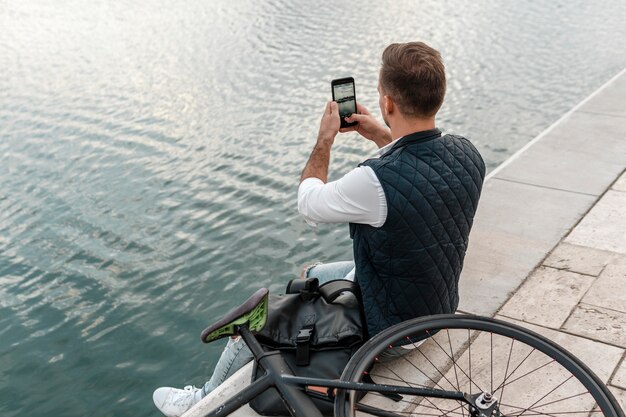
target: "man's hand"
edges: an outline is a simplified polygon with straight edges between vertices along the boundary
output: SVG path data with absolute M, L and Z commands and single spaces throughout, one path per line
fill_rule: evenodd
M 340 129 L 340 120 L 337 103 L 333 101 L 328 101 L 320 123 L 320 127 L 318 135 L 318 142 L 322 141 L 331 144 L 331 146 L 334 141 L 334 139 Z
M 379 123 L 371 114 L 366 107 L 357 103 L 357 112 L 346 118 L 347 123 L 357 122 L 357 125 L 343 128 L 338 131 L 343 132 L 356 131 L 363 137 L 376 143 L 376 145 L 380 148 L 386 145 L 392 141 L 391 132 L 387 127 Z

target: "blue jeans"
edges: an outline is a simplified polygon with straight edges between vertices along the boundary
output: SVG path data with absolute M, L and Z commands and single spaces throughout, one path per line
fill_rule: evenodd
M 229 338 L 225 348 L 220 357 L 217 363 L 213 374 L 209 381 L 204 384 L 202 391 L 203 397 L 212 391 L 245 365 L 253 359 L 253 355 L 245 343 L 239 336 L 235 338 Z M 319 263 L 306 268 L 303 273 L 303 277 L 310 278 L 315 277 L 322 283 L 336 279 L 353 279 L 354 275 L 349 273 L 354 269 L 354 261 L 345 261 L 325 264 Z M 382 354 L 380 360 L 385 361 L 401 356 L 406 351 L 401 348 L 391 348 Z

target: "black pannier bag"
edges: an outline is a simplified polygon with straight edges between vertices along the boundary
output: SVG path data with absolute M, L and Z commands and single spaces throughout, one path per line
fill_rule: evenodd
M 304 279 L 295 279 L 289 282 L 285 295 L 270 295 L 267 322 L 262 331 L 256 334 L 257 339 L 266 351 L 279 350 L 295 376 L 331 379 L 339 379 L 351 356 L 366 340 L 365 328 L 360 305 L 360 298 L 358 288 L 354 282 L 346 280 L 335 280 L 319 285 L 316 278 Z M 289 412 L 284 406 L 275 388 L 270 388 L 250 402 L 250 406 L 259 414 L 267 416 L 288 416 Z M 326 415 L 333 415 L 333 405 L 331 401 L 325 400 L 318 394 L 310 394 L 319 410 Z M 252 382 L 263 376 L 265 371 L 255 362 L 252 374 Z

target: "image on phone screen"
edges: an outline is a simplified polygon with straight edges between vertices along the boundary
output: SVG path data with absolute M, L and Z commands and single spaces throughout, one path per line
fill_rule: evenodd
M 348 83 L 340 84 L 335 84 L 333 87 L 333 93 L 334 99 L 338 105 L 339 114 L 342 121 L 347 117 L 356 112 L 356 104 L 354 86 L 353 81 Z

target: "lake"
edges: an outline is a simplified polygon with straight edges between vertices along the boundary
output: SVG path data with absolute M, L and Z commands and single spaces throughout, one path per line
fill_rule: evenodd
M 296 199 L 299 176 L 313 146 L 332 78 L 355 77 L 357 100 L 378 115 L 377 79 L 382 49 L 391 42 L 422 40 L 441 51 L 448 73 L 448 89 L 437 127 L 471 138 L 491 170 L 626 66 L 626 1 L 398 1 L 313 3 L 302 1 L 136 1 L 70 0 L 61 2 L 4 0 L 0 2 L 0 414 L 4 416 L 158 416 L 150 395 L 157 386 L 202 385 L 215 363 L 223 344 L 203 345 L 198 338 L 202 329 L 263 285 L 277 292 L 309 262 L 352 259 L 347 225 L 323 225 L 313 231 L 297 214 Z M 334 180 L 376 151 L 373 144 L 347 133 L 334 142 L 330 177 Z

